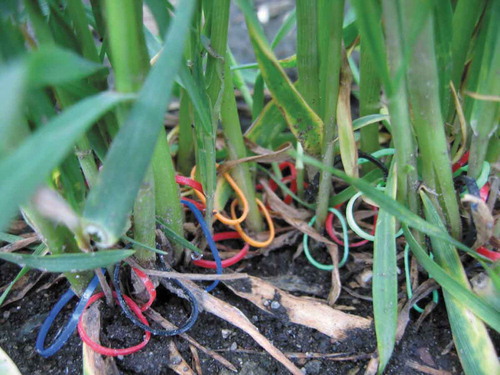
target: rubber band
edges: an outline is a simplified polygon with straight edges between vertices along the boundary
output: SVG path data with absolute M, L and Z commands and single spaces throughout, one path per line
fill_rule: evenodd
M 202 184 L 195 180 L 194 179 L 178 175 L 176 175 L 175 178 L 177 184 L 182 185 L 188 186 L 192 188 L 196 191 L 198 191 L 203 194 L 204 193 L 203 189 Z
M 239 187 L 229 174 L 226 172 L 222 174 L 223 176 L 229 184 L 232 187 L 236 194 L 242 202 L 242 213 L 240 217 L 236 218 L 228 218 L 220 213 L 219 211 L 214 211 L 214 215 L 218 220 L 227 225 L 233 226 L 237 224 L 241 223 L 245 220 L 248 215 L 249 210 L 248 201 Z M 197 196 L 199 200 L 200 199 L 205 206 L 206 204 L 206 198 L 204 194 L 197 190 L 193 190 Z M 196 165 L 191 172 L 191 179 L 195 180 L 194 179 L 195 174 L 196 170 Z
M 354 202 L 364 193 L 358 192 L 350 199 L 347 205 L 346 210 L 346 215 L 347 221 L 351 229 L 360 237 L 370 241 L 374 241 L 375 236 L 367 233 L 362 229 L 359 226 L 356 222 L 354 217 L 353 210 Z M 396 232 L 396 238 L 403 234 L 402 227 L 397 234 Z
M 238 253 L 231 257 L 226 259 L 222 260 L 222 267 L 225 268 L 233 265 L 237 263 L 245 257 L 248 253 L 250 246 L 247 242 L 242 249 Z M 224 232 L 220 233 L 214 234 L 213 238 L 215 242 L 230 239 L 240 239 L 241 235 L 237 232 Z M 199 260 L 193 260 L 193 264 L 200 267 L 211 269 L 216 269 L 216 265 L 215 261 L 205 260 L 197 259 Z
M 256 202 L 264 216 L 268 225 L 269 231 L 269 235 L 267 240 L 263 241 L 258 241 L 253 239 L 247 235 L 239 224 L 237 224 L 234 226 L 237 232 L 240 234 L 241 238 L 251 246 L 259 248 L 265 247 L 272 243 L 274 239 L 275 235 L 275 231 L 274 224 L 268 210 L 265 206 L 260 200 L 256 198 Z M 232 217 L 236 217 L 236 206 L 239 200 L 235 199 L 231 204 L 230 208 Z
M 358 165 L 363 164 L 367 162 L 371 162 L 373 164 L 382 171 L 386 179 L 389 173 L 388 168 L 380 161 L 377 158 L 370 154 L 364 152 L 358 149 L 358 153 L 361 158 L 359 159 L 358 160 Z M 359 160 L 361 159 L 361 163 Z
M 186 295 L 191 307 L 191 314 L 187 321 L 179 328 L 171 330 L 157 329 L 151 328 L 147 322 L 145 322 L 137 316 L 133 315 L 125 301 L 124 297 L 128 297 L 122 295 L 120 281 L 120 262 L 115 268 L 113 278 L 113 282 L 116 293 L 117 299 L 121 307 L 127 318 L 137 326 L 154 335 L 165 336 L 171 336 L 178 335 L 187 331 L 195 324 L 199 314 L 198 302 L 192 292 L 176 279 L 171 279 L 175 284 L 181 288 Z M 163 259 L 162 255 L 159 259 Z
M 453 163 L 452 169 L 452 173 L 455 173 L 458 169 L 462 167 L 468 162 L 469 156 L 469 151 L 467 151 L 454 165 Z
M 411 279 L 409 267 L 409 246 L 407 243 L 404 250 L 404 261 L 405 269 L 406 287 L 408 300 L 412 298 L 413 295 L 411 283 Z M 432 291 L 432 299 L 435 304 L 438 304 L 439 300 L 439 295 L 437 290 Z M 420 307 L 415 302 L 411 307 L 419 313 L 423 313 L 425 310 Z M 432 259 L 432 252 L 431 257 Z
M 137 276 L 141 281 L 145 287 L 149 295 L 149 299 L 145 304 L 140 307 L 140 310 L 143 312 L 149 309 L 150 306 L 152 305 L 156 298 L 157 292 L 156 294 L 156 289 L 153 283 L 149 277 L 149 276 L 140 270 L 136 268 L 132 267 L 132 269 Z
M 490 190 L 490 185 L 488 181 L 479 191 L 480 197 L 485 203 L 488 199 L 488 198 Z
M 36 344 L 35 346 L 38 353 L 46 358 L 51 356 L 58 352 L 62 348 L 74 331 L 89 299 L 90 299 L 99 282 L 98 276 L 94 276 L 81 297 L 67 324 L 53 342 L 48 348 L 44 348 L 46 337 L 55 319 L 59 313 L 64 307 L 76 294 L 69 288 L 54 306 L 42 325 L 37 337 Z
M 476 252 L 486 257 L 495 262 L 499 260 L 500 260 L 500 254 L 499 252 L 490 250 L 483 246 L 482 246 L 478 248 L 477 247 Z
M 481 170 L 480 174 L 477 179 L 477 184 L 479 188 L 482 188 L 486 183 L 488 179 L 490 172 L 491 168 L 490 164 L 486 161 L 484 161 Z M 455 178 L 459 176 L 463 173 L 468 171 L 468 165 L 465 165 L 456 170 L 453 174 L 454 179 Z
M 213 255 L 216 266 L 216 273 L 220 275 L 223 271 L 222 264 L 217 248 L 211 233 L 205 222 L 203 216 L 193 203 L 181 199 L 181 203 L 188 207 L 194 215 L 200 226 L 205 236 L 208 245 Z M 218 284 L 220 280 L 214 280 L 214 282 L 205 289 L 208 292 L 212 291 Z
M 341 246 L 345 246 L 344 242 L 336 236 L 333 226 L 333 218 L 335 217 L 333 213 L 329 212 L 326 219 L 325 224 L 325 228 L 328 234 L 332 240 Z M 349 248 L 361 247 L 371 241 L 364 239 L 357 242 L 353 242 L 349 244 Z M 377 208 L 373 205 L 374 212 L 375 210 L 374 217 L 373 226 L 371 234 L 374 235 L 375 231 L 377 216 Z M 340 205 L 335 208 L 340 208 L 341 204 Z
M 205 205 L 192 199 L 185 197 L 181 197 L 183 198 L 181 199 L 189 202 L 196 206 L 198 210 L 203 211 L 206 209 Z
M 337 209 L 333 208 L 329 208 L 328 211 L 338 217 L 341 223 L 345 240 L 343 257 L 339 263 L 338 268 L 342 267 L 346 263 L 349 253 L 349 243 L 347 225 L 343 216 Z M 310 263 L 318 269 L 326 271 L 330 271 L 334 269 L 334 265 L 327 265 L 316 261 L 310 252 L 308 242 L 309 237 L 307 233 L 304 233 L 303 240 L 303 247 L 306 257 Z M 316 216 L 314 216 L 308 224 L 311 228 L 313 226 L 316 220 Z
M 78 332 L 83 342 L 84 342 L 94 351 L 100 354 L 112 357 L 129 355 L 138 351 L 148 344 L 151 337 L 151 332 L 146 331 L 143 341 L 139 344 L 128 348 L 116 349 L 105 347 L 95 342 L 90 338 L 85 330 L 82 319 L 80 319 L 78 323 Z M 123 296 L 127 305 L 134 313 L 141 322 L 148 326 L 150 325 L 144 316 L 139 306 L 130 298 L 126 296 Z M 86 309 L 98 300 L 105 296 L 103 292 L 100 292 L 92 297 L 84 308 Z M 118 292 L 113 292 L 114 299 L 118 299 Z

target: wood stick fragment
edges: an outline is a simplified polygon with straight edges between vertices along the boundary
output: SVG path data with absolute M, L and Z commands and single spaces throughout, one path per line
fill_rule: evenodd
M 181 375 L 196 375 L 195 373 L 188 364 L 182 356 L 179 351 L 176 345 L 171 338 L 168 347 L 169 354 L 168 367 L 178 374 Z
M 202 371 L 200 359 L 199 357 L 197 348 L 194 345 L 190 344 L 189 347 L 191 352 L 192 358 L 192 366 L 195 368 L 196 372 L 198 375 L 202 375 Z
M 406 366 L 407 366 L 423 373 L 431 375 L 451 375 L 452 373 L 448 371 L 436 369 L 429 366 L 423 365 L 411 360 L 406 361 Z
M 113 357 L 104 357 L 90 348 L 88 345 L 83 342 L 83 373 L 91 375 L 118 375 L 120 374 Z M 102 301 L 98 301 L 85 310 L 82 317 L 84 327 L 91 340 L 98 344 L 100 344 L 99 334 L 101 329 L 100 322 L 100 311 L 99 307 Z
M 229 369 L 234 372 L 238 371 L 236 367 L 231 363 L 219 354 L 214 351 L 209 349 L 202 345 L 194 339 L 189 335 L 184 333 L 179 336 L 187 341 L 192 345 L 204 353 L 220 363 Z M 151 308 L 144 313 L 148 316 L 147 317 L 156 322 L 166 329 L 174 329 L 179 328 L 170 322 L 157 312 Z
M 26 247 L 30 245 L 35 242 L 39 242 L 40 240 L 38 236 L 39 235 L 34 234 L 33 235 L 29 237 L 12 243 L 7 245 L 0 248 L 0 252 L 4 253 L 8 253 L 16 251 Z
M 211 313 L 241 329 L 248 334 L 273 357 L 287 368 L 293 375 L 303 375 L 302 371 L 297 367 L 277 348 L 264 336 L 259 331 L 239 309 L 217 298 L 206 292 L 191 281 L 186 280 L 182 283 L 193 293 L 204 310 Z

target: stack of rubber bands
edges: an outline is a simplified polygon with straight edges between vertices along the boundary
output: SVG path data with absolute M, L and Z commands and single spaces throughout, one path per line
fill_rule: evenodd
M 103 355 L 110 356 L 125 356 L 136 352 L 144 347 L 149 341 L 152 335 L 173 336 L 188 331 L 195 323 L 199 313 L 198 303 L 191 291 L 178 281 L 173 278 L 172 282 L 182 289 L 191 306 L 191 314 L 181 327 L 173 330 L 155 329 L 150 327 L 149 323 L 143 313 L 149 309 L 156 299 L 156 289 L 150 278 L 139 269 L 132 267 L 134 273 L 144 285 L 149 297 L 148 301 L 140 306 L 129 297 L 123 294 L 121 290 L 120 275 L 121 263 L 114 268 L 113 281 L 114 290 L 112 294 L 126 316 L 133 323 L 145 331 L 143 342 L 131 347 L 119 349 L 105 347 L 93 341 L 87 333 L 82 318 L 83 311 L 105 296 L 104 292 L 93 294 L 99 283 L 99 278 L 95 276 L 81 296 L 66 326 L 58 333 L 50 346 L 46 348 L 45 344 L 46 338 L 57 316 L 70 300 L 77 295 L 69 288 L 52 309 L 40 329 L 36 342 L 36 349 L 43 357 L 50 357 L 60 350 L 77 328 L 81 339 L 93 350 Z M 244 258 L 248 254 L 250 247 L 266 247 L 273 241 L 275 233 L 273 221 L 267 209 L 261 201 L 257 199 L 257 204 L 265 217 L 269 228 L 268 238 L 264 241 L 257 241 L 246 234 L 241 225 L 248 215 L 248 203 L 242 192 L 228 173 L 223 173 L 224 177 L 233 188 L 238 196 L 230 205 L 231 219 L 216 211 L 213 215 L 225 225 L 233 226 L 235 230 L 219 233 L 212 235 L 206 224 L 202 212 L 205 208 L 206 199 L 203 193 L 202 185 L 193 179 L 180 176 L 176 177 L 176 183 L 192 188 L 201 202 L 185 197 L 181 201 L 194 215 L 200 226 L 213 256 L 213 260 L 194 259 L 193 263 L 198 266 L 210 269 L 215 269 L 217 274 L 222 274 L 222 269 L 235 264 Z M 222 260 L 215 242 L 242 239 L 246 242 L 242 249 L 234 256 Z M 216 280 L 205 289 L 209 293 L 218 285 L 220 280 Z M 242 213 L 239 218 L 236 214 L 236 206 L 240 200 L 242 204 Z M 167 268 L 161 256 L 163 270 Z
M 99 281 L 96 275 L 81 296 L 67 324 L 59 333 L 48 348 L 44 347 L 47 334 L 58 314 L 75 295 L 71 288 L 66 292 L 51 310 L 40 330 L 36 343 L 36 349 L 44 357 L 52 356 L 61 348 L 77 327 L 81 339 L 91 348 L 98 353 L 109 356 L 122 356 L 131 354 L 141 349 L 149 342 L 151 335 L 171 336 L 185 332 L 195 324 L 199 311 L 197 301 L 193 294 L 178 280 L 172 279 L 172 283 L 177 285 L 189 301 L 191 312 L 189 317 L 180 328 L 169 330 L 151 328 L 143 313 L 149 309 L 156 299 L 156 289 L 149 277 L 139 269 L 132 267 L 133 272 L 144 285 L 149 297 L 146 303 L 139 305 L 121 292 L 120 274 L 121 264 L 115 267 L 113 278 L 113 296 L 129 320 L 145 331 L 143 342 L 129 348 L 115 349 L 102 346 L 92 340 L 86 332 L 81 316 L 88 307 L 105 296 L 103 291 L 93 295 Z M 218 211 L 214 211 L 214 217 L 223 224 L 234 228 L 234 230 L 212 234 L 205 223 L 202 212 L 206 207 L 206 198 L 201 184 L 194 179 L 196 169 L 192 169 L 191 178 L 176 175 L 176 183 L 189 188 L 183 191 L 181 203 L 191 211 L 198 222 L 212 254 L 213 260 L 201 259 L 203 254 L 198 258 L 193 257 L 193 265 L 209 269 L 215 269 L 217 274 L 222 274 L 223 268 L 234 265 L 246 257 L 252 247 L 260 248 L 268 246 L 273 240 L 275 235 L 275 228 L 269 211 L 262 201 L 256 199 L 257 204 L 267 223 L 268 229 L 268 238 L 261 242 L 249 236 L 242 227 L 249 211 L 248 201 L 241 190 L 228 173 L 222 174 L 237 196 L 230 204 L 230 218 Z M 348 259 L 349 249 L 363 246 L 374 239 L 378 207 L 371 205 L 373 221 L 370 233 L 363 230 L 357 222 L 353 213 L 356 202 L 363 195 L 359 191 L 347 201 L 345 217 L 341 211 L 342 204 L 329 209 L 325 224 L 326 232 L 333 241 L 345 249 L 337 267 L 342 267 Z M 487 180 L 489 173 L 489 164 L 485 163 L 481 174 L 477 181 L 465 178 L 461 174 L 467 170 L 468 152 L 452 167 L 455 178 L 464 180 L 469 193 L 477 196 L 486 202 L 489 191 L 489 184 Z M 287 187 L 289 193 L 282 200 L 287 204 L 291 204 L 297 197 L 298 184 L 296 166 L 290 162 L 279 163 L 279 169 L 286 175 L 276 182 L 270 179 L 269 186 L 274 191 L 278 190 L 278 185 Z M 227 240 L 244 240 L 244 246 L 235 254 L 222 260 L 215 242 Z M 370 155 L 360 154 L 359 164 L 372 162 L 387 175 L 387 168 L 377 158 L 394 154 L 394 149 L 383 149 Z M 335 265 L 319 263 L 313 256 L 309 248 L 309 236 L 304 233 L 303 240 L 304 252 L 309 262 L 320 270 L 331 271 Z M 409 247 L 406 245 L 404 254 L 405 272 L 408 298 L 412 297 L 409 267 Z M 500 259 L 500 253 L 481 247 L 477 252 L 493 260 Z M 349 238 L 349 229 L 361 239 L 353 243 Z M 335 218 L 340 223 L 342 238 L 335 232 Z M 211 291 L 218 285 L 219 281 L 215 280 L 204 290 Z M 161 268 L 167 270 L 166 264 L 160 255 Z M 241 216 L 237 216 L 236 207 L 240 202 Z M 437 304 L 438 293 L 433 291 L 433 300 Z M 309 221 L 309 227 L 315 224 L 316 216 Z M 187 197 L 193 191 L 198 200 Z M 424 310 L 416 305 L 412 306 L 420 313 Z M 395 236 L 403 235 L 400 230 Z M 256 189 L 263 189 L 258 184 Z M 383 189 L 379 184 L 378 188 Z

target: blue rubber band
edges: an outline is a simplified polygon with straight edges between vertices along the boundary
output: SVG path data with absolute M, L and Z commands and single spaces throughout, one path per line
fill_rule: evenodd
M 48 348 L 44 348 L 46 337 L 54 321 L 59 313 L 64 307 L 76 294 L 70 289 L 67 290 L 55 305 L 42 325 L 36 340 L 36 349 L 39 354 L 46 358 L 51 356 L 58 352 L 64 345 L 75 330 L 78 324 L 80 317 L 83 312 L 88 301 L 99 283 L 97 276 L 95 275 L 82 295 L 68 322 L 60 334 L 55 339 L 53 343 Z
M 210 231 L 205 222 L 204 218 L 202 214 L 194 204 L 190 202 L 185 200 L 181 200 L 181 203 L 188 207 L 194 215 L 199 223 L 202 230 L 206 238 L 208 244 L 212 253 L 214 260 L 216 264 L 216 273 L 220 276 L 223 272 L 222 263 L 220 258 L 219 253 Z M 216 280 L 204 290 L 208 292 L 213 291 L 218 284 L 220 280 Z

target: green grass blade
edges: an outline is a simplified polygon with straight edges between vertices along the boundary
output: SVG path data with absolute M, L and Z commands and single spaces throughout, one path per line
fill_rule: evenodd
M 373 58 L 374 64 L 378 74 L 382 81 L 386 86 L 390 85 L 390 75 L 386 63 L 386 52 L 381 22 L 381 12 L 379 3 L 377 2 L 358 0 L 352 0 L 351 2 L 356 12 L 356 24 L 360 32 L 364 45 L 369 48 Z
M 303 145 L 305 150 L 312 155 L 319 155 L 321 151 L 322 140 L 323 136 L 323 122 L 306 103 L 289 79 L 277 60 L 272 51 L 249 1 L 247 0 L 237 0 L 236 2 L 244 14 L 258 63 L 263 77 L 277 105 L 284 114 L 292 132 Z
M 28 71 L 25 60 L 20 60 L 7 65 L 1 65 L 0 70 L 0 97 L 0 157 L 4 157 L 7 153 L 12 151 L 28 133 L 28 129 L 23 129 L 19 125 L 22 120 L 22 110 L 26 92 L 27 84 L 27 75 Z
M 0 180 L 3 181 L 0 187 L 0 228 L 4 228 L 9 220 L 14 214 L 18 205 L 23 204 L 31 195 L 39 184 L 43 183 L 50 173 L 63 159 L 71 150 L 75 143 L 96 120 L 119 103 L 132 99 L 130 95 L 122 95 L 114 93 L 106 92 L 84 100 L 66 110 L 49 122 L 20 145 L 16 150 L 0 161 Z
M 245 133 L 246 138 L 260 145 L 265 146 L 269 145 L 271 141 L 274 137 L 271 135 L 275 132 L 281 133 L 286 128 L 286 123 L 283 115 L 274 101 L 270 101 L 260 113 L 251 126 Z
M 10 253 L 0 253 L 0 259 L 2 259 L 20 265 L 38 269 L 49 272 L 75 272 L 110 266 L 134 254 L 134 250 L 114 250 L 102 250 L 98 252 L 90 253 L 73 253 L 44 256 L 26 254 Z
M 0 297 L 0 306 L 4 305 L 3 304 L 16 282 L 20 280 L 30 269 L 29 267 L 25 266 L 19 271 L 19 272 L 13 280 L 9 283 L 7 287 L 3 292 Z M 37 246 L 37 247 L 33 253 L 33 255 L 42 255 L 48 250 L 44 243 Z
M 293 9 L 287 16 L 280 27 L 273 40 L 271 43 L 271 48 L 274 49 L 284 38 L 292 29 L 295 25 L 297 20 L 296 11 L 296 9 Z
M 96 187 L 90 192 L 84 211 L 84 215 L 87 222 L 87 231 L 97 235 L 99 243 L 103 246 L 110 246 L 119 239 L 125 228 L 127 217 L 131 210 L 138 191 L 143 180 L 154 150 L 158 136 L 163 126 L 164 116 L 176 75 L 181 65 L 181 59 L 184 49 L 184 43 L 188 34 L 191 16 L 194 9 L 195 1 L 191 0 L 185 0 L 178 5 L 176 15 L 169 30 L 163 50 L 147 78 L 127 119 L 112 144 L 109 151 Z M 132 158 L 124 157 L 133 154 Z
M 500 2 L 492 2 L 486 10 L 486 15 L 489 19 L 485 26 L 487 26 L 483 32 L 486 34 L 483 40 L 483 50 L 481 58 L 474 61 L 474 68 L 479 70 L 477 87 L 472 90 L 479 94 L 487 96 L 498 96 L 500 92 L 500 80 L 499 76 L 500 56 L 500 24 L 498 20 L 500 17 Z M 472 128 L 472 136 L 469 161 L 469 166 L 468 175 L 474 178 L 478 178 L 488 149 L 488 143 L 497 130 L 499 125 L 500 105 L 499 101 L 485 100 L 480 100 L 474 99 L 472 106 L 471 116 L 469 120 Z
M 396 217 L 385 210 L 379 211 L 376 227 L 374 244 L 373 267 L 373 277 L 372 290 L 375 328 L 377 340 L 377 345 L 379 356 L 379 362 L 378 373 L 381 374 L 384 370 L 393 352 L 396 338 L 398 303 L 397 299 L 398 289 L 397 277 L 396 238 Z M 388 178 L 385 193 L 389 198 L 396 199 L 396 168 L 392 168 Z
M 408 226 L 403 224 L 404 235 L 413 253 L 418 261 L 427 272 L 450 294 L 454 296 L 457 300 L 462 301 L 463 305 L 471 309 L 471 311 L 479 317 L 491 327 L 497 331 L 500 331 L 500 316 L 498 311 L 484 300 L 466 288 L 453 278 L 439 265 L 432 259 L 420 245 L 412 234 Z
M 297 14 L 297 69 L 300 82 L 298 86 L 300 93 L 309 106 L 317 113 L 320 114 L 320 89 L 319 85 L 320 81 L 319 69 L 320 65 L 319 35 L 318 30 L 323 30 L 322 37 L 329 37 L 326 24 L 320 29 L 318 23 L 318 1 L 300 0 L 296 0 Z M 332 76 L 335 76 L 338 67 L 332 67 Z M 327 52 L 326 50 L 321 52 Z
M 444 295 L 449 319 L 455 344 L 461 363 L 466 374 L 500 374 L 500 364 L 494 346 L 482 321 L 477 317 L 473 315 L 468 305 L 462 300 L 456 298 L 445 290 Z M 436 238 L 431 238 L 435 260 L 464 289 L 470 289 L 468 279 L 456 249 L 448 243 Z M 425 193 L 421 192 L 425 213 L 429 221 L 441 230 L 445 230 L 445 226 L 431 201 Z M 497 320 L 500 315 L 497 311 Z
M 68 50 L 53 46 L 45 46 L 34 52 L 30 57 L 30 72 L 29 76 L 30 82 L 34 87 L 51 86 L 60 85 L 68 82 L 75 81 L 90 76 L 106 69 L 103 65 L 87 60 Z
M 178 234 L 170 229 L 161 219 L 157 219 L 157 222 L 162 225 L 166 235 L 169 238 L 185 248 L 190 250 L 196 253 L 201 254 L 204 252 L 183 237 Z

